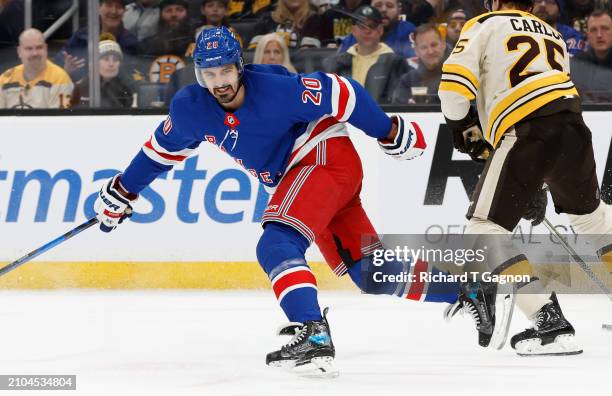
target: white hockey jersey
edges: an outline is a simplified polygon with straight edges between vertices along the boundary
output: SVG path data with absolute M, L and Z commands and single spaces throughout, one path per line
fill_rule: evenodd
M 566 45 L 560 33 L 530 13 L 517 10 L 506 10 L 487 13 L 472 19 L 465 24 L 455 48 L 443 66 L 439 94 L 443 113 L 448 119 L 461 120 L 467 115 L 470 101 L 475 99 L 481 125 L 486 138 L 495 148 L 505 132 L 513 125 L 537 109 L 558 98 L 579 95 L 569 76 L 569 58 Z

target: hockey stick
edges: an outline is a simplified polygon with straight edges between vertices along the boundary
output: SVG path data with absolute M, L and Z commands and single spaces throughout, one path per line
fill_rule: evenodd
M 544 218 L 543 222 L 548 230 L 558 239 L 560 243 L 575 261 L 591 280 L 591 281 L 597 285 L 604 294 L 612 301 L 612 295 L 608 288 L 590 268 L 571 246 L 565 241 L 554 227 L 547 218 Z M 612 325 L 608 324 L 602 324 L 602 329 L 607 330 L 612 330 Z
M 0 269 L 0 276 L 1 276 L 13 270 L 23 264 L 31 260 L 45 252 L 69 239 L 94 225 L 98 223 L 98 219 L 94 217 L 74 228 L 57 238 L 38 248 L 15 261 L 1 268 Z
M 559 241 L 559 242 L 591 280 L 591 281 L 597 285 L 604 294 L 612 301 L 612 294 L 608 288 L 603 282 L 590 268 L 571 246 L 567 243 L 550 222 L 548 219 L 544 218 L 543 222 L 548 229 Z

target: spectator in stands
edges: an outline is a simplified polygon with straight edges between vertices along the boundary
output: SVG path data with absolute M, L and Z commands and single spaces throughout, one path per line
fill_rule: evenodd
M 415 25 L 410 22 L 404 21 L 400 21 L 399 17 L 401 13 L 401 3 L 397 0 L 372 0 L 371 5 L 381 13 L 384 30 L 383 42 L 389 46 L 395 53 L 405 58 L 415 57 L 413 38 L 413 34 L 415 30 Z M 356 40 L 354 35 L 348 35 L 342 42 L 339 52 L 347 51 L 349 47 L 355 44 Z
M 393 103 L 397 104 L 418 103 L 439 103 L 437 93 L 441 78 L 443 63 L 450 53 L 450 50 L 443 40 L 439 30 L 436 25 L 432 23 L 428 23 L 417 27 L 415 34 L 415 48 L 418 58 L 418 67 L 409 71 L 401 77 L 400 83 L 395 90 L 393 94 Z
M 438 5 L 437 0 L 402 0 L 401 3 L 402 14 L 406 15 L 406 20 L 413 23 L 416 26 L 423 24 L 428 22 L 434 18 L 436 13 L 433 7 Z
M 136 0 L 135 2 L 127 5 L 123 17 L 123 23 L 126 29 L 136 36 L 140 42 L 141 41 L 156 34 L 160 17 L 160 11 L 158 5 L 159 0 Z
M 132 106 L 133 100 L 133 90 L 127 79 L 123 78 L 120 73 L 120 66 L 122 59 L 122 53 L 121 48 L 116 41 L 109 40 L 104 40 L 99 42 L 99 63 L 100 85 L 100 107 L 105 108 L 128 108 Z M 76 84 L 71 101 L 72 107 L 89 107 L 89 79 L 84 79 Z
M 193 40 L 194 29 L 189 20 L 189 3 L 185 0 L 161 0 L 159 4 L 160 12 L 160 18 L 158 26 L 158 34 L 145 40 L 140 44 L 139 49 L 140 54 L 152 56 L 172 55 L 181 58 L 185 55 L 190 44 Z
M 533 14 L 547 23 L 561 33 L 566 43 L 567 49 L 570 56 L 573 56 L 583 51 L 585 47 L 585 38 L 583 34 L 569 26 L 559 22 L 561 10 L 565 7 L 564 0 L 534 0 L 534 7 L 532 11 Z
M 572 72 L 572 79 L 578 89 L 583 101 L 587 102 L 602 103 L 612 103 L 612 19 L 608 10 L 596 10 L 589 17 L 587 21 L 587 39 L 589 46 L 588 50 L 571 58 L 571 63 L 570 68 Z
M 23 2 L 14 0 L 0 0 L 0 48 L 4 48 L 9 47 L 13 49 L 18 43 L 19 35 L 24 29 L 24 15 Z
M 119 0 L 100 0 L 99 12 L 100 16 L 100 34 L 111 33 L 121 47 L 124 54 L 136 55 L 137 51 L 138 39 L 123 26 L 122 20 L 125 10 L 125 1 Z M 88 28 L 84 27 L 76 31 L 59 53 L 54 58 L 57 64 L 63 65 L 64 70 L 70 75 L 73 81 L 77 81 L 84 77 L 87 73 Z
M 172 74 L 168 83 L 166 86 L 165 95 L 165 102 L 168 106 L 175 94 L 183 87 L 192 84 L 197 84 L 195 73 L 195 69 L 193 61 L 193 51 L 190 51 L 185 60 L 186 66 L 177 70 Z M 196 41 L 201 31 L 208 27 L 204 25 L 197 28 L 194 35 L 195 42 Z
M 364 0 L 340 0 L 337 6 L 325 11 L 322 15 L 316 14 L 311 16 L 305 23 L 303 30 L 303 38 L 300 47 L 320 47 L 337 48 L 341 41 L 352 32 L 352 20 L 349 14 L 355 11 L 358 7 L 364 4 Z
M 466 11 L 462 9 L 456 9 L 448 14 L 446 25 L 446 42 L 448 47 L 452 49 L 455 45 L 460 35 L 462 29 L 466 22 L 470 19 Z
M 24 31 L 24 12 L 22 0 L 0 0 L 0 71 L 18 64 L 19 60 L 16 54 L 15 47 L 17 47 L 20 33 Z
M 230 25 L 229 18 L 226 16 L 228 11 L 228 0 L 203 0 L 200 9 L 202 19 L 198 26 L 204 26 L 217 27 L 224 26 L 234 33 L 241 46 L 244 46 L 242 39 L 238 33 Z
M 354 14 L 352 35 L 356 38 L 357 43 L 353 45 L 346 51 L 325 59 L 324 64 L 326 70 L 341 75 L 351 77 L 365 87 L 373 98 L 380 103 L 389 103 L 393 89 L 398 82 L 401 75 L 408 71 L 409 67 L 404 59 L 400 56 L 395 54 L 391 48 L 381 41 L 384 31 L 382 24 L 383 18 L 380 12 L 371 6 L 366 5 L 358 8 Z
M 229 20 L 226 15 L 228 7 L 228 0 L 203 0 L 201 6 L 201 13 L 202 19 L 200 25 L 208 25 L 217 27 L 221 26 L 225 26 L 229 27 Z
M 563 11 L 561 14 L 561 22 L 584 34 L 586 34 L 587 29 L 586 24 L 588 17 L 595 8 L 595 0 L 567 0 L 567 4 L 563 7 L 562 6 Z
M 587 38 L 589 46 L 588 50 L 576 56 L 590 63 L 610 69 L 612 69 L 612 17 L 609 10 L 596 10 L 587 18 Z
M 232 19 L 238 19 L 257 18 L 265 12 L 271 11 L 273 8 L 273 4 L 277 2 L 270 0 L 229 0 L 228 9 L 228 16 Z
M 252 63 L 257 64 L 274 64 L 281 65 L 291 72 L 296 73 L 296 69 L 291 62 L 289 52 L 284 39 L 276 33 L 270 33 L 262 37 L 256 49 Z
M 47 45 L 43 35 L 38 29 L 28 29 L 21 33 L 17 50 L 18 56 L 22 63 L 4 72 L 0 77 L 0 108 L 19 109 L 46 108 L 63 108 L 68 107 L 73 88 L 73 84 L 67 73 L 61 68 L 48 60 Z
M 447 19 L 449 11 L 454 10 L 461 9 L 465 11 L 470 18 L 488 12 L 488 11 L 484 6 L 484 1 L 480 0 L 444 0 L 444 6 L 445 16 L 438 20 L 442 21 Z
M 284 37 L 289 48 L 297 48 L 301 41 L 302 35 L 301 31 L 307 19 L 315 13 L 314 7 L 309 3 L 309 0 L 279 0 L 274 11 L 264 13 L 259 19 L 254 29 L 254 36 L 249 44 L 249 49 L 255 48 L 263 35 L 275 32 Z

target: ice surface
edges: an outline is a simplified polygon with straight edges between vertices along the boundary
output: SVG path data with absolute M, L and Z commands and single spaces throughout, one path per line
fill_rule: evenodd
M 303 379 L 264 366 L 265 355 L 285 341 L 274 335 L 276 327 L 286 321 L 270 291 L 170 291 L 134 292 L 99 291 L 0 292 L 0 333 L 3 343 L 0 353 L 0 374 L 77 374 L 77 391 L 67 395 L 315 395 L 577 395 L 610 395 L 612 391 L 612 332 L 601 330 L 601 323 L 612 320 L 612 305 L 604 296 L 559 296 L 566 315 L 574 324 L 586 352 L 580 356 L 520 358 L 507 346 L 503 351 L 487 350 L 477 347 L 475 330 L 467 316 L 447 325 L 441 318 L 442 305 L 401 301 L 390 297 L 367 296 L 348 292 L 320 292 L 320 303 L 331 307 L 329 318 L 337 351 L 336 363 L 341 372 L 339 378 L 328 380 Z M 520 313 L 515 313 L 511 334 L 523 329 L 527 322 Z M 44 393 L 23 391 L 20 395 Z

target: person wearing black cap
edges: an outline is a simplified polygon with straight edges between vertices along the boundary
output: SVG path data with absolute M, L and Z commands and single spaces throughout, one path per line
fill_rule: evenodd
M 121 47 L 124 55 L 136 55 L 138 51 L 138 39 L 123 26 L 122 20 L 125 10 L 126 1 L 122 0 L 100 0 L 99 12 L 100 18 L 100 35 L 110 33 Z M 63 65 L 63 67 L 69 74 L 73 81 L 77 81 L 86 76 L 88 72 L 87 64 L 88 34 L 88 28 L 84 27 L 76 31 L 66 44 L 54 57 L 54 62 L 59 65 Z
M 329 71 L 339 75 L 351 77 L 362 85 L 378 103 L 389 103 L 394 86 L 398 83 L 400 76 L 409 70 L 409 66 L 403 58 L 395 54 L 391 48 L 380 40 L 383 36 L 382 15 L 378 10 L 370 6 L 366 5 L 358 8 L 353 15 L 353 26 L 352 33 L 357 42 L 346 51 L 324 60 L 324 67 Z
M 123 18 L 123 22 L 126 29 L 137 36 L 138 40 L 141 41 L 156 34 L 160 16 L 160 11 L 158 5 L 158 0 L 136 0 L 135 2 L 127 5 Z
M 586 44 L 586 39 L 583 33 L 580 32 L 567 25 L 563 24 L 559 22 L 561 11 L 565 6 L 565 0 L 534 0 L 534 4 L 532 13 L 536 16 L 544 21 L 557 30 L 563 37 L 566 43 L 568 52 L 571 57 L 584 51 Z
M 382 16 L 382 23 L 384 30 L 382 41 L 386 44 L 397 54 L 405 58 L 411 58 L 415 56 L 414 46 L 412 36 L 416 28 L 413 23 L 399 20 L 402 8 L 400 0 L 372 0 L 372 7 L 378 10 Z M 339 51 L 343 52 L 356 43 L 355 36 L 351 34 L 342 41 Z
M 179 57 L 184 57 L 190 44 L 193 40 L 193 34 L 194 30 L 189 19 L 189 3 L 185 0 L 163 0 L 159 2 L 160 16 L 157 35 L 149 38 L 140 43 L 140 54 L 153 56 L 172 55 Z

